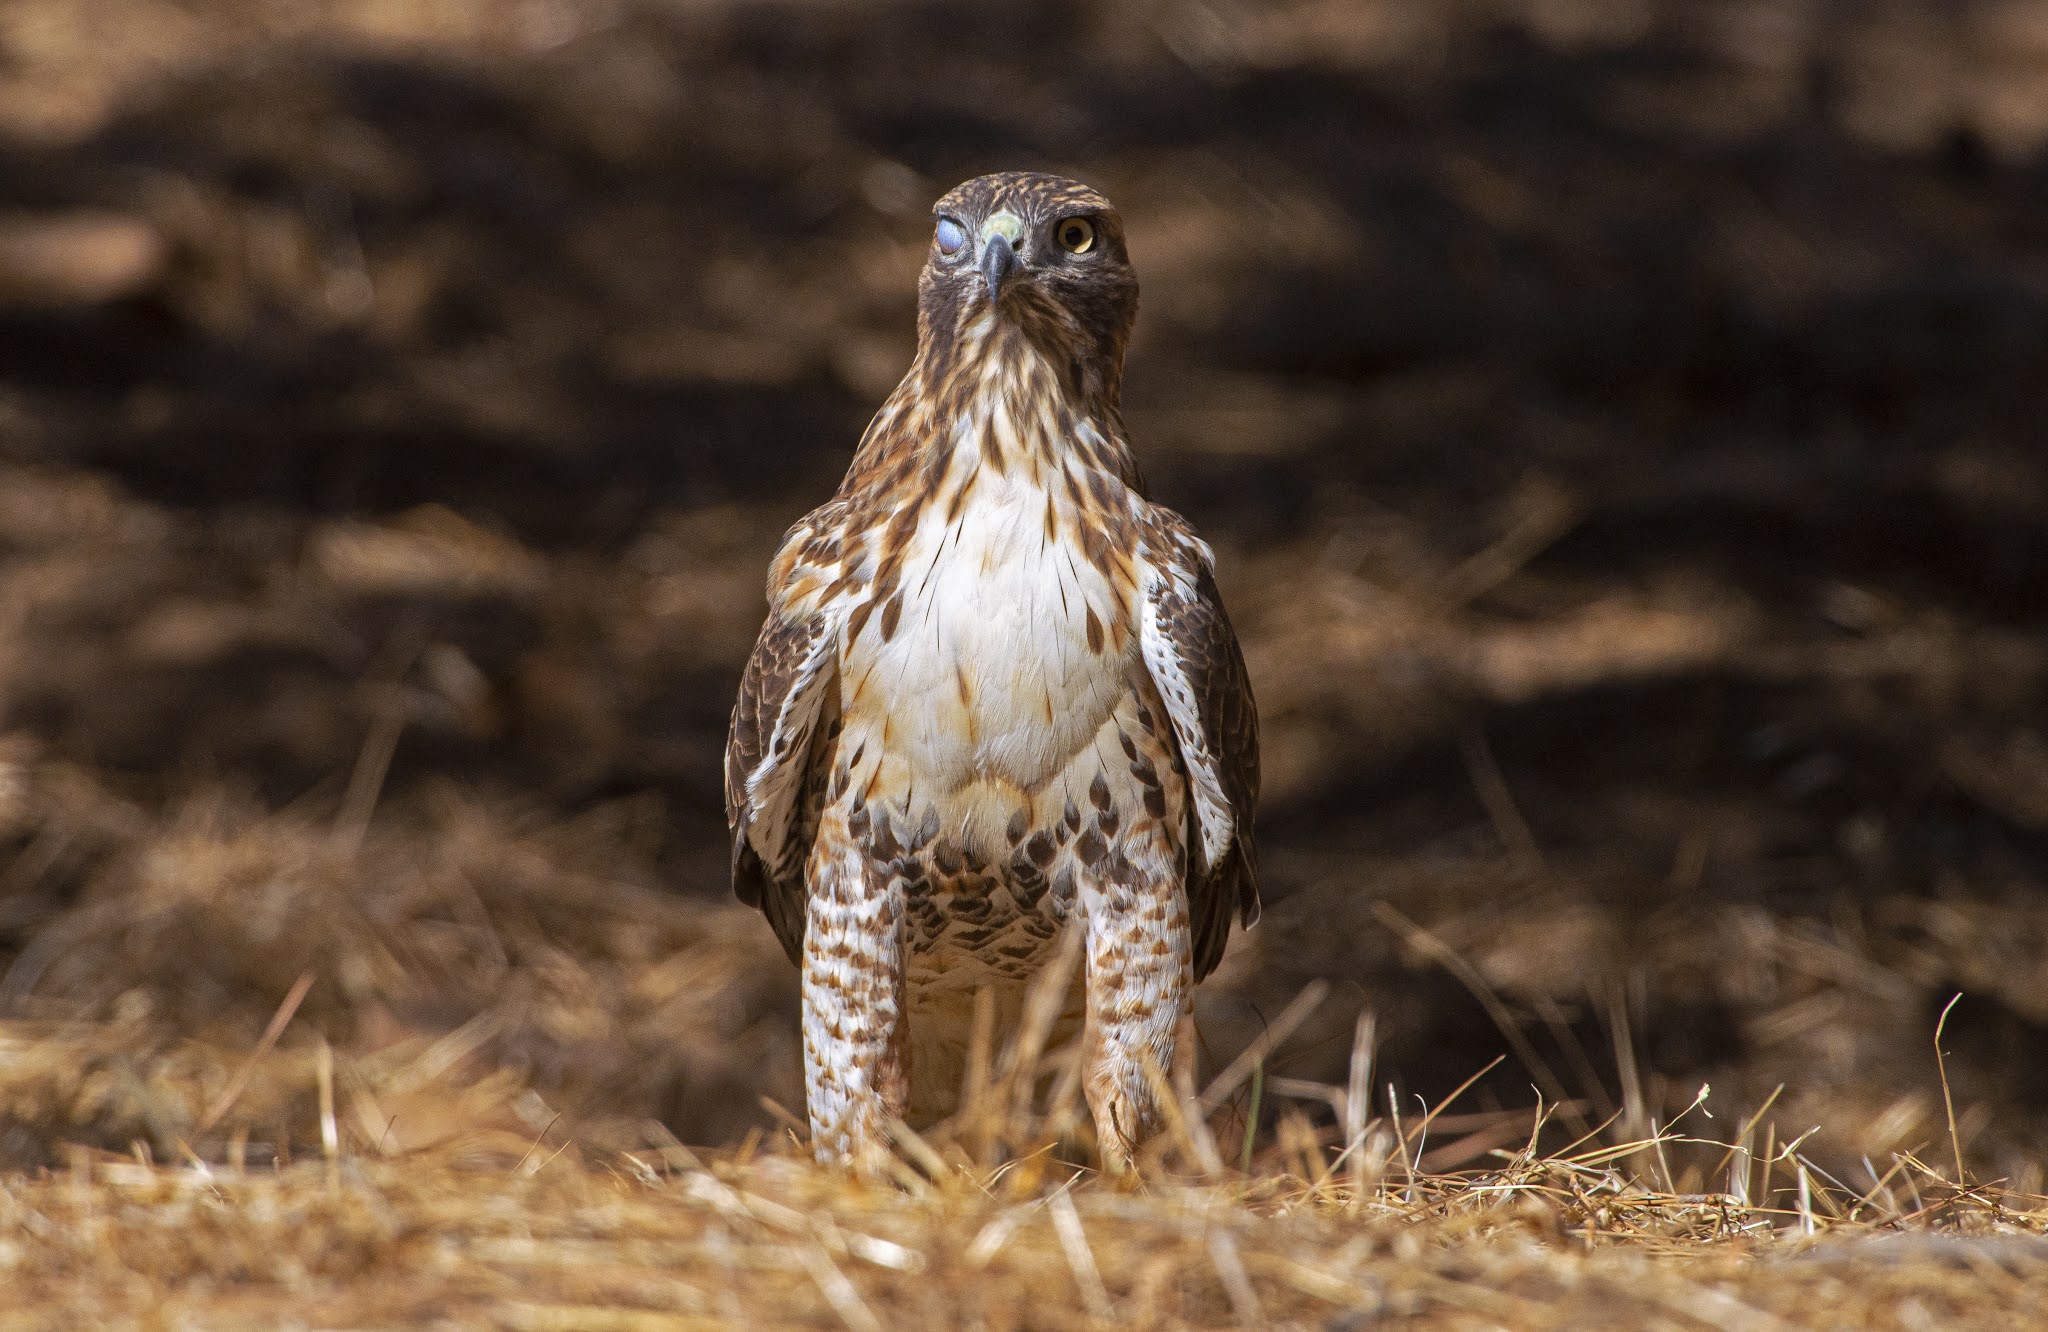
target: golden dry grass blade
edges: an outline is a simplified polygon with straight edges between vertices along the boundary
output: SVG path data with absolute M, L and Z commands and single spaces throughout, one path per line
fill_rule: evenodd
M 1115 1311 L 1078 1212 L 1068 1191 L 1062 1189 L 1050 1198 L 1047 1205 L 1055 1232 L 1085 1306 L 1092 1317 L 1105 1321 L 1114 1320 Z
M 1430 932 L 1407 918 L 1399 909 L 1384 901 L 1374 901 L 1373 913 L 1412 946 L 1450 971 L 1480 1003 L 1524 1066 L 1538 1082 L 1545 1094 L 1559 1105 L 1572 1100 L 1547 1063 L 1536 1051 L 1493 989 L 1469 963 Z
M 246 1088 L 257 1066 L 275 1045 L 312 986 L 314 977 L 310 971 L 299 976 L 278 1006 L 255 1046 L 216 1099 L 201 1117 L 195 1128 L 195 1134 L 203 1134 L 220 1122 Z
M 1330 986 L 1319 980 L 1307 985 L 1270 1025 L 1212 1080 L 1200 1097 L 1201 1105 L 1212 1109 L 1220 1104 L 1327 998 Z
M 1950 1138 L 1956 1172 L 1956 1187 L 1963 1188 L 1968 1184 L 1952 1094 L 1947 1073 L 1946 1056 L 1941 1045 L 1943 1032 L 1950 1014 L 1963 997 L 1960 991 L 1948 1000 L 1937 1019 L 1933 1039 L 1948 1131 Z

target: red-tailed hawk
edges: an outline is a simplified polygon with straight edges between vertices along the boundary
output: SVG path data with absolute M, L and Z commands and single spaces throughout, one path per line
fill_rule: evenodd
M 888 1118 L 934 1119 L 958 1091 L 976 990 L 992 986 L 999 1016 L 1014 1021 L 1024 988 L 1070 918 L 1084 927 L 1085 1090 L 1106 1165 L 1119 1169 L 1160 1121 L 1144 1054 L 1170 1069 L 1192 986 L 1218 964 L 1235 916 L 1249 926 L 1259 913 L 1251 829 L 1258 787 L 1257 719 L 1239 648 L 1212 579 L 1212 553 L 1179 516 L 1145 499 L 1120 418 L 1120 380 L 1139 293 L 1117 213 L 1089 187 L 1051 175 L 1007 173 L 968 181 L 941 199 L 919 291 L 919 344 L 914 364 L 868 428 L 837 495 L 790 530 L 770 570 L 768 618 L 744 673 L 724 763 L 736 893 L 764 913 L 802 974 L 805 1069 L 812 1140 L 820 1159 L 862 1159 L 885 1143 Z

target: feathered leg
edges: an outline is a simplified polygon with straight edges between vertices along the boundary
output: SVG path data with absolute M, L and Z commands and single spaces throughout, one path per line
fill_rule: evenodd
M 814 1152 L 819 1160 L 867 1166 L 888 1149 L 887 1122 L 904 1112 L 908 1086 L 901 887 L 882 865 L 871 863 L 842 809 L 825 813 L 810 862 L 807 924 L 802 963 L 804 1053 L 807 1097 Z M 857 805 L 850 821 L 865 821 Z
M 1130 1165 L 1140 1145 L 1163 1125 L 1153 1084 L 1144 1067 L 1149 1058 L 1163 1075 L 1173 1071 L 1177 1030 L 1188 1009 L 1192 984 L 1189 912 L 1178 875 L 1137 873 L 1121 855 L 1112 855 L 1101 873 L 1082 876 L 1081 900 L 1087 932 L 1085 1096 L 1092 1112 L 1104 1169 L 1116 1174 Z

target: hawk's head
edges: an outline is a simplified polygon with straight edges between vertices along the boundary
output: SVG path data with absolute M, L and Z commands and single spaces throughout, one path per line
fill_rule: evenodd
M 1047 353 L 1113 393 L 1137 305 L 1138 284 L 1126 254 L 1122 223 L 1107 199 L 1079 182 L 1049 174 L 1013 172 L 982 176 L 961 184 L 937 202 L 931 253 L 920 279 L 920 344 L 939 355 L 991 312 L 998 325 L 1013 325 Z

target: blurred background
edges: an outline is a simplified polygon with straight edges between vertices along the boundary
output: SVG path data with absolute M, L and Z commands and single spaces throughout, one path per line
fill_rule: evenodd
M 2040 1192 L 2048 1116 L 2048 8 L 2022 0 L 1304 0 L 1103 5 L 547 0 L 12 0 L 0 16 L 0 1162 L 60 1161 L 70 1144 L 153 1153 L 317 1150 L 321 1086 L 358 1143 L 394 1152 L 463 1132 L 724 1144 L 800 1105 L 794 969 L 728 889 L 717 755 L 776 537 L 832 489 L 867 418 L 908 362 L 930 201 L 965 176 L 1017 167 L 1081 175 L 1120 204 L 1145 288 L 1127 418 L 1155 492 L 1214 541 L 1265 719 L 1264 919 L 1204 990 L 1200 1022 L 1214 1068 L 1317 977 L 1332 995 L 1275 1058 L 1274 1073 L 1341 1082 L 1357 1013 L 1377 1015 L 1381 1081 L 1434 1100 L 1502 1053 L 1434 1167 L 1522 1138 L 1538 1092 L 1579 1122 L 1666 1123 L 1709 1083 L 1717 1133 L 1759 1110 L 1860 1190 L 1864 1160 L 1948 1143 L 1932 1030 L 1943 1004 L 1959 1137 L 1977 1168 Z M 268 1024 L 281 1032 L 260 1076 L 234 1078 Z

